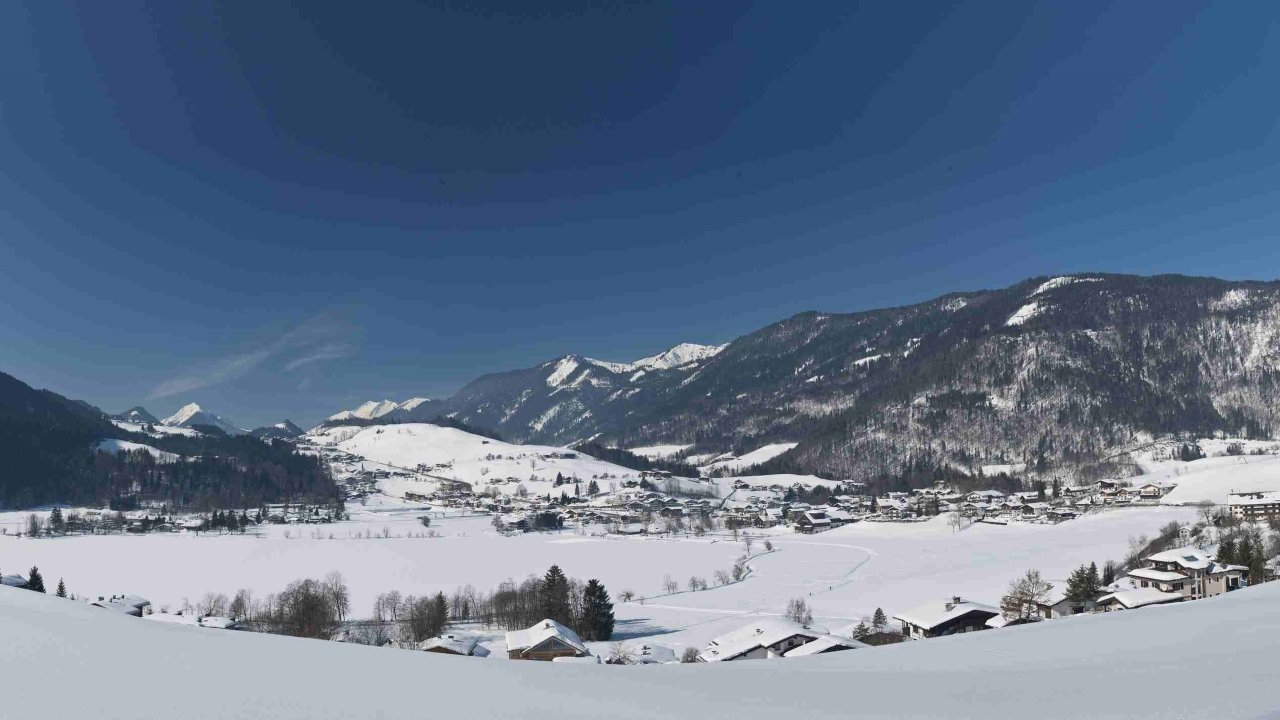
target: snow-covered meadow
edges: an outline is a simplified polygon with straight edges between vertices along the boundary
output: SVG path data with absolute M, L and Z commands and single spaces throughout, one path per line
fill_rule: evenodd
M 709 580 L 746 552 L 745 542 L 722 535 L 702 537 L 605 537 L 573 531 L 502 536 L 491 527 L 489 517 L 433 517 L 431 527 L 440 537 L 427 537 L 418 519 L 428 508 L 386 499 L 351 508 L 352 520 L 328 525 L 263 526 L 259 535 L 164 534 L 87 536 L 40 539 L 14 537 L 24 524 L 26 513 L 0 513 L 0 567 L 8 573 L 39 565 L 47 578 L 64 578 L 71 591 L 85 596 L 136 593 L 175 610 L 211 591 L 229 594 L 246 587 L 258 595 L 277 592 L 294 579 L 341 572 L 349 585 L 356 615 L 368 615 L 376 595 L 394 589 L 411 595 L 453 590 L 468 583 L 487 591 L 502 581 L 541 573 L 554 562 L 574 577 L 600 579 L 615 596 L 629 588 L 647 599 L 617 605 L 618 635 L 625 638 L 658 635 L 657 641 L 675 647 L 696 646 L 744 622 L 744 615 L 781 615 L 789 599 L 805 597 L 820 622 L 833 630 L 883 607 L 889 613 L 952 594 L 995 603 L 1011 578 L 1034 566 L 1051 579 L 1062 579 L 1077 564 L 1121 558 L 1131 536 L 1150 535 L 1171 520 L 1193 521 L 1197 509 L 1155 507 L 1114 510 L 1058 525 L 974 525 L 956 533 L 942 517 L 926 523 L 860 523 L 810 537 L 777 530 L 752 538 L 752 574 L 742 583 L 700 592 L 662 595 L 667 574 L 684 588 L 692 575 Z M 763 555 L 765 538 L 776 550 Z

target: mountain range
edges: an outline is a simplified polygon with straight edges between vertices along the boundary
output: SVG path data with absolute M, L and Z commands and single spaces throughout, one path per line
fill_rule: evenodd
M 983 464 L 1022 463 L 1045 474 L 1061 468 L 1122 473 L 1107 459 L 1116 450 L 1151 437 L 1182 433 L 1272 437 L 1280 417 L 1280 283 L 1231 281 L 1171 275 L 1151 277 L 1088 273 L 1029 279 L 1006 288 L 947 294 L 921 304 L 853 313 L 801 313 L 720 346 L 685 344 L 656 356 L 625 364 L 570 354 L 528 368 L 481 376 L 445 400 L 415 400 L 412 408 L 389 401 L 351 411 L 389 422 L 447 416 L 518 442 L 569 444 L 589 439 L 617 446 L 689 445 L 688 453 L 746 452 L 770 443 L 796 443 L 795 448 L 767 464 L 766 468 L 867 476 L 904 476 L 954 468 L 970 471 Z

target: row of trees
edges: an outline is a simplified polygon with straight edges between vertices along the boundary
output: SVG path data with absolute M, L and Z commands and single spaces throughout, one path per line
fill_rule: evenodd
M 543 577 L 531 577 L 519 584 L 509 580 L 490 593 L 482 593 L 470 585 L 457 589 L 451 597 L 442 592 L 422 596 L 404 595 L 395 590 L 376 596 L 371 620 L 355 624 L 350 640 L 379 646 L 391 640 L 415 644 L 441 634 L 451 622 L 473 622 L 509 630 L 527 627 L 548 618 L 573 629 L 586 641 L 601 641 L 611 639 L 615 624 L 612 602 L 605 587 L 595 579 L 584 582 L 568 577 L 554 564 Z M 252 630 L 299 637 L 330 639 L 338 634 L 350 614 L 350 593 L 341 575 L 335 572 L 322 579 L 301 579 L 290 583 L 283 592 L 256 600 L 248 590 L 239 590 L 232 599 L 220 594 L 207 594 L 193 610 L 202 615 L 228 615 Z

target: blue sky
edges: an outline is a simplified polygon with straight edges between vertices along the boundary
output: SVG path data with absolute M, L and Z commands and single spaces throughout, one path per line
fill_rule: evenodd
M 647 355 L 683 341 L 720 343 L 802 310 L 848 311 L 921 301 L 946 292 L 1006 285 L 1029 276 L 1086 270 L 1275 279 L 1280 261 L 1280 92 L 1280 6 L 1273 3 L 869 3 L 590 3 L 431 4 L 87 2 L 13 1 L 0 9 L 0 370 L 115 412 L 137 403 L 163 414 L 192 399 L 247 426 L 290 417 L 304 424 L 368 398 L 446 395 L 481 372 L 526 366 L 570 351 L 619 361 Z

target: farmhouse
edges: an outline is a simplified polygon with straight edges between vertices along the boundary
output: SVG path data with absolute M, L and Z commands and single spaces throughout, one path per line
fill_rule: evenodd
M 904 639 L 915 640 L 988 629 L 987 621 L 1000 615 L 999 609 L 985 604 L 965 600 L 957 595 L 946 601 L 935 602 L 895 615 L 894 618 L 902 623 L 902 634 Z
M 507 632 L 505 638 L 509 659 L 549 661 L 558 657 L 584 657 L 590 654 L 578 635 L 572 630 L 553 620 L 546 619 L 527 629 Z
M 457 636 L 450 634 L 434 637 L 423 641 L 420 647 L 424 652 L 461 656 L 487 657 L 489 653 L 487 649 L 479 644 L 479 639 L 471 636 Z
M 824 635 L 814 640 L 782 654 L 786 658 L 801 657 L 871 647 L 854 639 L 832 635 Z
M 100 596 L 97 600 L 90 603 L 92 606 L 115 611 L 136 617 L 141 617 L 151 609 L 151 602 L 139 596 L 119 595 L 105 599 Z
M 831 520 L 824 511 L 816 510 L 808 510 L 795 517 L 795 528 L 798 532 L 805 533 L 812 533 L 830 529 L 832 524 Z
M 824 634 L 790 621 L 778 619 L 764 619 L 743 627 L 712 640 L 698 656 L 699 662 L 715 662 L 756 659 L 769 659 L 782 657 L 789 651 L 816 640 Z
M 1185 596 L 1179 593 L 1165 592 L 1153 587 L 1144 587 L 1108 594 L 1099 599 L 1097 606 L 1102 612 L 1107 612 L 1145 607 L 1150 605 L 1163 604 L 1182 601 Z

